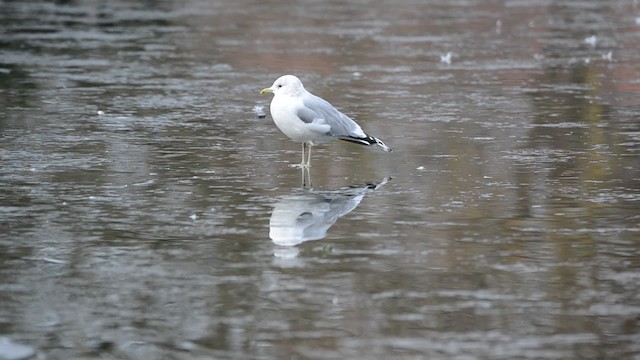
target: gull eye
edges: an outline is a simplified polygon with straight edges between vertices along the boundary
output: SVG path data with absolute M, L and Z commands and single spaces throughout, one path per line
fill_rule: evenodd
M 277 87 L 280 88 L 283 86 L 282 84 L 278 84 Z

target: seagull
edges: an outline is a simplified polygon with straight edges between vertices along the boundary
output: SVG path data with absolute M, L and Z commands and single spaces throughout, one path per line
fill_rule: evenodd
M 311 147 L 337 139 L 367 146 L 375 145 L 380 147 L 387 152 L 392 150 L 377 138 L 366 134 L 358 124 L 346 115 L 341 112 L 325 100 L 308 92 L 304 87 L 300 79 L 293 75 L 284 75 L 277 79 L 272 86 L 261 90 L 259 94 L 274 93 L 270 106 L 270 110 L 274 123 L 284 134 L 293 140 L 302 143 L 302 162 L 293 167 L 310 168 Z M 308 156 L 304 158 L 308 148 Z

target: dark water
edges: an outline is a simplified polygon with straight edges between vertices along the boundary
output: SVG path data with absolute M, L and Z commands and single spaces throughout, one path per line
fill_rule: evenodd
M 270 3 L 263 1 L 0 1 L 0 358 L 85 359 L 640 359 L 640 4 L 634 1 L 371 1 L 330 2 L 310 0 Z M 299 75 L 309 90 L 331 101 L 395 150 L 388 154 L 345 143 L 332 143 L 314 148 L 311 190 L 301 190 L 301 172 L 287 165 L 299 161 L 300 146 L 280 133 L 269 118 L 258 119 L 252 109 L 271 100 L 257 93 L 285 72 Z

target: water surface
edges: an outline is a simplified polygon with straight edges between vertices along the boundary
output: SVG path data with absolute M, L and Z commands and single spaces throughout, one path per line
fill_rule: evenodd
M 0 338 L 0 343 L 27 346 L 36 357 L 51 359 L 637 359 L 640 355 L 640 121 L 640 9 L 631 1 L 353 1 L 346 4 L 309 0 L 273 4 L 259 1 L 79 1 L 0 1 Z M 301 148 L 279 132 L 269 117 L 260 120 L 253 111 L 255 105 L 269 106 L 270 97 L 257 94 L 285 72 L 298 75 L 310 91 L 330 101 L 395 150 L 388 154 L 345 143 L 332 143 L 313 148 L 312 189 L 301 189 L 302 172 L 287 165 L 298 162 Z M 9 346 L 0 345 L 0 358 L 20 358 Z

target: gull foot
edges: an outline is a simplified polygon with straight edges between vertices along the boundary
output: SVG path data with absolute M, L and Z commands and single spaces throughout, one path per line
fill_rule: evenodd
M 303 169 L 309 169 L 311 167 L 310 164 L 307 164 L 302 163 L 298 164 L 289 164 L 289 167 Z

